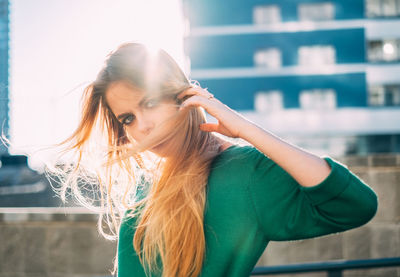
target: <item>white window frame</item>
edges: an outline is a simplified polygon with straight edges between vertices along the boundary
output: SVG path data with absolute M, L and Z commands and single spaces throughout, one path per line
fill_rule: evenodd
M 310 46 L 302 46 L 298 48 L 298 63 L 300 66 L 331 65 L 336 63 L 336 52 L 335 48 L 331 45 L 314 45 Z
M 310 90 L 304 90 L 300 92 L 299 97 L 299 101 L 301 109 L 308 110 L 332 110 L 336 109 L 337 105 L 337 97 L 335 89 L 312 89 Z
M 378 17 L 396 17 L 400 16 L 400 0 L 365 0 L 365 11 L 366 17 L 371 17 L 369 18 Z M 391 7 L 386 5 L 392 5 Z
M 253 7 L 253 23 L 257 25 L 265 25 L 276 24 L 281 22 L 281 14 L 280 7 L 277 5 L 258 5 Z
M 254 65 L 257 67 L 264 67 L 274 69 L 280 68 L 282 65 L 282 54 L 279 48 L 273 47 L 269 48 L 260 49 L 256 50 L 254 54 Z
M 269 113 L 281 111 L 284 109 L 283 97 L 283 93 L 279 90 L 271 90 L 269 91 L 259 91 L 255 93 L 254 100 L 254 105 L 256 112 L 263 113 Z
M 335 5 L 331 2 L 321 2 L 317 3 L 300 3 L 298 6 L 298 17 L 299 21 L 325 21 L 334 20 L 335 18 Z

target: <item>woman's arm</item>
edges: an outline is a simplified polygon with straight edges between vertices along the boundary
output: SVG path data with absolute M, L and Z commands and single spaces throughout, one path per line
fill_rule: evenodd
M 253 145 L 250 149 L 250 154 L 241 163 L 242 167 L 247 167 L 248 177 L 245 183 L 251 201 L 250 205 L 255 209 L 260 227 L 269 240 L 288 240 L 309 238 L 346 230 L 360 226 L 370 220 L 376 213 L 378 204 L 377 197 L 372 189 L 343 165 L 328 157 L 321 158 L 289 144 L 256 125 L 212 96 L 208 91 L 200 88 L 193 88 L 184 92 L 179 96 L 193 95 L 182 103 L 181 110 L 191 106 L 202 106 L 210 114 L 218 119 L 218 123 L 204 123 L 199 126 L 202 131 L 215 132 L 231 137 L 244 139 Z
M 309 187 L 317 185 L 323 181 L 330 173 L 331 169 L 328 163 L 323 159 L 288 143 L 251 122 L 247 121 L 248 122 L 241 125 L 239 136 L 250 143 L 274 161 L 287 172 L 301 185 L 305 187 Z
M 291 240 L 309 238 L 347 230 L 358 227 L 368 222 L 376 213 L 378 204 L 376 195 L 373 190 L 344 165 L 329 157 L 323 157 L 324 161 L 328 163 L 331 169 L 330 174 L 319 184 L 309 187 L 301 186 L 290 174 L 271 159 L 267 157 L 256 148 L 251 147 L 248 154 L 242 164 L 248 168 L 249 180 L 246 185 L 251 203 L 249 205 L 253 207 L 257 216 L 260 228 L 269 240 Z
M 210 93 L 206 90 L 199 87 L 195 87 L 182 92 L 177 98 L 181 98 L 192 95 L 182 103 L 180 110 L 184 109 L 191 106 L 202 106 L 209 113 L 218 119 L 218 124 L 210 123 L 206 123 L 199 126 L 202 130 L 210 132 L 218 132 L 224 135 L 237 138 L 239 137 L 247 141 L 273 160 L 290 174 L 301 185 L 307 187 L 315 186 L 327 177 L 331 170 L 327 162 L 317 156 L 307 152 L 282 140 L 258 126 L 224 104 L 217 99 Z

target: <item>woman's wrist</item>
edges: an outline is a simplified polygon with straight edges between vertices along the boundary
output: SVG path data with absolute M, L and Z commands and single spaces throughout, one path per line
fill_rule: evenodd
M 317 185 L 329 175 L 331 168 L 325 160 L 313 154 L 287 142 L 282 139 L 249 121 L 249 122 L 240 126 L 240 137 L 248 142 L 275 162 L 291 175 L 301 185 L 305 187 L 309 187 Z

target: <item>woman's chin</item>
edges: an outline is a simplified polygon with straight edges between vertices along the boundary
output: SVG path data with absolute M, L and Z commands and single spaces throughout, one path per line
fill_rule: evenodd
M 165 157 L 169 155 L 168 154 L 166 150 L 165 143 L 164 141 L 163 143 L 159 144 L 156 146 L 148 150 L 151 152 L 161 157 Z

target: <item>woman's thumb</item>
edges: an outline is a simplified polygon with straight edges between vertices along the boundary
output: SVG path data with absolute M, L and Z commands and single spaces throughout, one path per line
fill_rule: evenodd
M 202 123 L 204 124 L 200 124 L 200 128 L 202 131 L 213 132 L 217 131 L 218 127 L 218 124 L 212 123 Z

